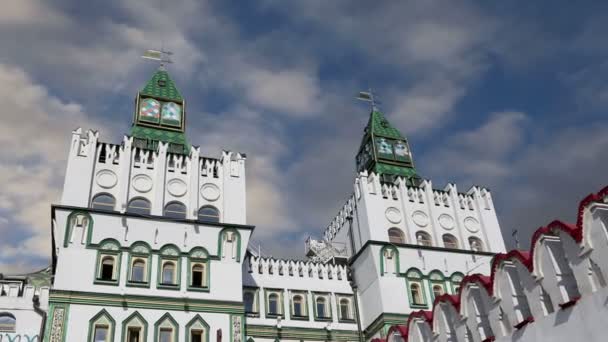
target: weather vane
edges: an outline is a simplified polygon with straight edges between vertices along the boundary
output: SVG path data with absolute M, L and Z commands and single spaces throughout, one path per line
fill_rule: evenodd
M 169 56 L 173 55 L 174 54 L 170 51 L 162 49 L 158 50 L 147 50 L 142 56 L 142 58 L 147 59 L 154 60 L 160 62 L 160 68 L 164 70 L 165 63 L 173 63 Z
M 373 92 L 371 88 L 366 92 L 364 91 L 359 92 L 358 97 L 357 95 L 356 99 L 363 101 L 369 102 L 371 106 L 372 111 L 374 111 L 378 110 L 378 109 L 377 105 L 381 103 L 381 102 L 377 100 L 377 97 Z

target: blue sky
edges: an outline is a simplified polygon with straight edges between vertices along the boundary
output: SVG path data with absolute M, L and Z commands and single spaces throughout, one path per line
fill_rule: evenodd
M 577 203 L 583 196 L 604 186 L 607 163 L 608 51 L 604 35 L 608 28 L 606 5 L 562 1 L 530 2 L 408 1 L 274 1 L 240 2 L 187 0 L 167 2 L 134 0 L 112 1 L 38 1 L 24 0 L 7 3 L 0 14 L 0 100 L 4 105 L 0 141 L 0 272 L 22 272 L 46 265 L 50 252 L 50 203 L 56 203 L 61 190 L 69 134 L 76 127 L 100 129 L 102 140 L 116 142 L 129 130 L 135 94 L 150 77 L 156 66 L 139 58 L 144 50 L 162 45 L 175 53 L 169 70 L 188 103 L 188 137 L 193 144 L 201 146 L 204 155 L 217 156 L 222 148 L 248 153 L 248 220 L 257 226 L 255 238 L 266 252 L 280 256 L 302 256 L 304 237 L 320 233 L 352 191 L 354 158 L 369 111 L 352 97 L 360 90 L 372 87 L 382 96 L 382 111 L 410 139 L 418 172 L 439 188 L 452 181 L 464 192 L 474 183 L 491 189 L 508 244 L 512 227 L 520 229 L 524 248 L 532 231 L 556 218 L 573 221 Z

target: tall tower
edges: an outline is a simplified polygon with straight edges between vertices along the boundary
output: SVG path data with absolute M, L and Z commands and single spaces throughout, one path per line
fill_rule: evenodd
M 373 105 L 356 159 L 358 174 L 355 179 L 353 193 L 324 231 L 324 241 L 309 242 L 309 254 L 318 259 L 325 254 L 335 254 L 339 246 L 346 246 L 348 261 L 354 276 L 354 291 L 359 302 L 361 325 L 366 339 L 384 337 L 388 326 L 404 322 L 412 311 L 430 308 L 435 297 L 443 293 L 455 294 L 463 277 L 471 272 L 489 274 L 490 259 L 495 252 L 503 252 L 505 247 L 489 190 L 475 186 L 465 193 L 459 192 L 455 184 L 448 184 L 441 189 L 433 188 L 432 181 L 421 179 L 416 172 L 407 139 L 384 116 L 376 107 Z
M 146 341 L 194 342 L 213 341 L 220 335 L 226 340 L 239 342 L 243 341 L 242 263 L 253 227 L 246 224 L 245 201 L 245 158 L 243 154 L 223 151 L 219 159 L 201 156 L 199 147 L 190 146 L 187 141 L 185 101 L 166 70 L 160 67 L 137 95 L 131 131 L 119 144 L 100 142 L 98 132 L 77 130 L 72 134 L 61 203 L 52 206 L 54 284 L 49 296 L 49 313 L 44 340 L 52 342 L 113 341 L 141 342 Z

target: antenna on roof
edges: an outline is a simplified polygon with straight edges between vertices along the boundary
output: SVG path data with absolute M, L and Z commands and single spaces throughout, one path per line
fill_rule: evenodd
M 173 53 L 172 52 L 167 50 L 162 49 L 160 50 L 147 50 L 141 57 L 145 59 L 154 60 L 160 62 L 160 70 L 164 70 L 165 63 L 173 63 L 169 56 L 173 55 Z
M 378 110 L 378 109 L 377 105 L 381 103 L 381 102 L 377 100 L 377 97 L 373 92 L 371 88 L 366 92 L 364 91 L 359 92 L 358 97 L 357 95 L 356 99 L 370 103 L 372 111 L 374 111 Z

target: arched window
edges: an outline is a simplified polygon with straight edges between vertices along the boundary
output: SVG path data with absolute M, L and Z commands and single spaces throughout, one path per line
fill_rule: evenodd
M 197 288 L 201 288 L 206 287 L 206 274 L 205 265 L 201 263 L 197 263 L 192 266 L 192 277 L 191 286 Z
M 428 246 L 432 246 L 432 241 L 431 236 L 427 233 L 423 231 L 418 231 L 416 234 L 417 245 Z
M 162 271 L 162 284 L 171 285 L 175 284 L 175 264 L 172 262 L 166 262 L 163 264 Z
M 340 313 L 340 319 L 346 320 L 351 319 L 350 314 L 350 302 L 347 298 L 343 298 L 339 301 Z
M 320 318 L 324 318 L 328 317 L 326 307 L 326 301 L 324 297 L 318 297 L 316 300 L 316 305 L 317 317 Z
M 254 307 L 255 300 L 254 293 L 250 292 L 245 292 L 244 294 L 244 298 L 245 312 L 248 313 L 253 313 L 255 312 Z
M 419 284 L 417 283 L 411 283 L 410 286 L 410 293 L 413 304 L 418 305 L 424 305 L 424 302 L 422 296 L 421 288 Z
M 133 199 L 128 203 L 127 212 L 129 213 L 143 215 L 149 215 L 151 206 L 149 201 L 145 199 L 141 198 L 135 198 L 137 199 Z
M 0 332 L 6 332 L 10 333 L 16 331 L 16 318 L 12 314 L 7 312 L 2 312 L 4 313 L 0 313 Z
M 107 280 L 109 281 L 114 280 L 114 270 L 115 258 L 111 256 L 105 256 L 102 260 L 101 266 L 100 279 L 103 280 Z
M 268 313 L 271 315 L 276 315 L 280 314 L 279 309 L 279 296 L 275 293 L 271 293 L 268 297 Z
M 297 295 L 293 297 L 293 306 L 294 316 L 304 316 L 304 309 L 303 311 L 304 302 L 302 296 L 298 295 Z
M 391 228 L 388 230 L 389 240 L 392 243 L 405 243 L 405 239 L 404 234 L 399 228 Z
M 171 202 L 166 205 L 164 209 L 163 216 L 170 218 L 179 219 L 185 219 L 186 217 L 186 206 L 179 202 Z
M 108 194 L 98 194 L 92 199 L 91 204 L 91 208 L 96 209 L 108 211 L 112 211 L 114 210 L 115 202 L 115 198 L 112 196 Z
M 477 252 L 481 252 L 484 250 L 482 241 L 479 238 L 475 237 L 469 237 L 468 242 L 469 240 L 470 249 Z
M 444 245 L 444 247 L 448 248 L 452 248 L 455 249 L 459 248 L 458 241 L 456 237 L 450 234 L 444 234 L 442 237 Z
M 432 286 L 433 294 L 434 298 L 438 297 L 444 294 L 444 291 L 443 286 L 439 285 L 440 284 L 436 284 Z
M 145 282 L 146 280 L 146 261 L 138 258 L 139 259 L 134 259 L 131 268 L 131 281 L 136 282 Z
M 220 214 L 218 209 L 212 206 L 204 206 L 199 209 L 198 214 L 198 220 L 203 222 L 207 222 L 218 223 L 220 220 Z

